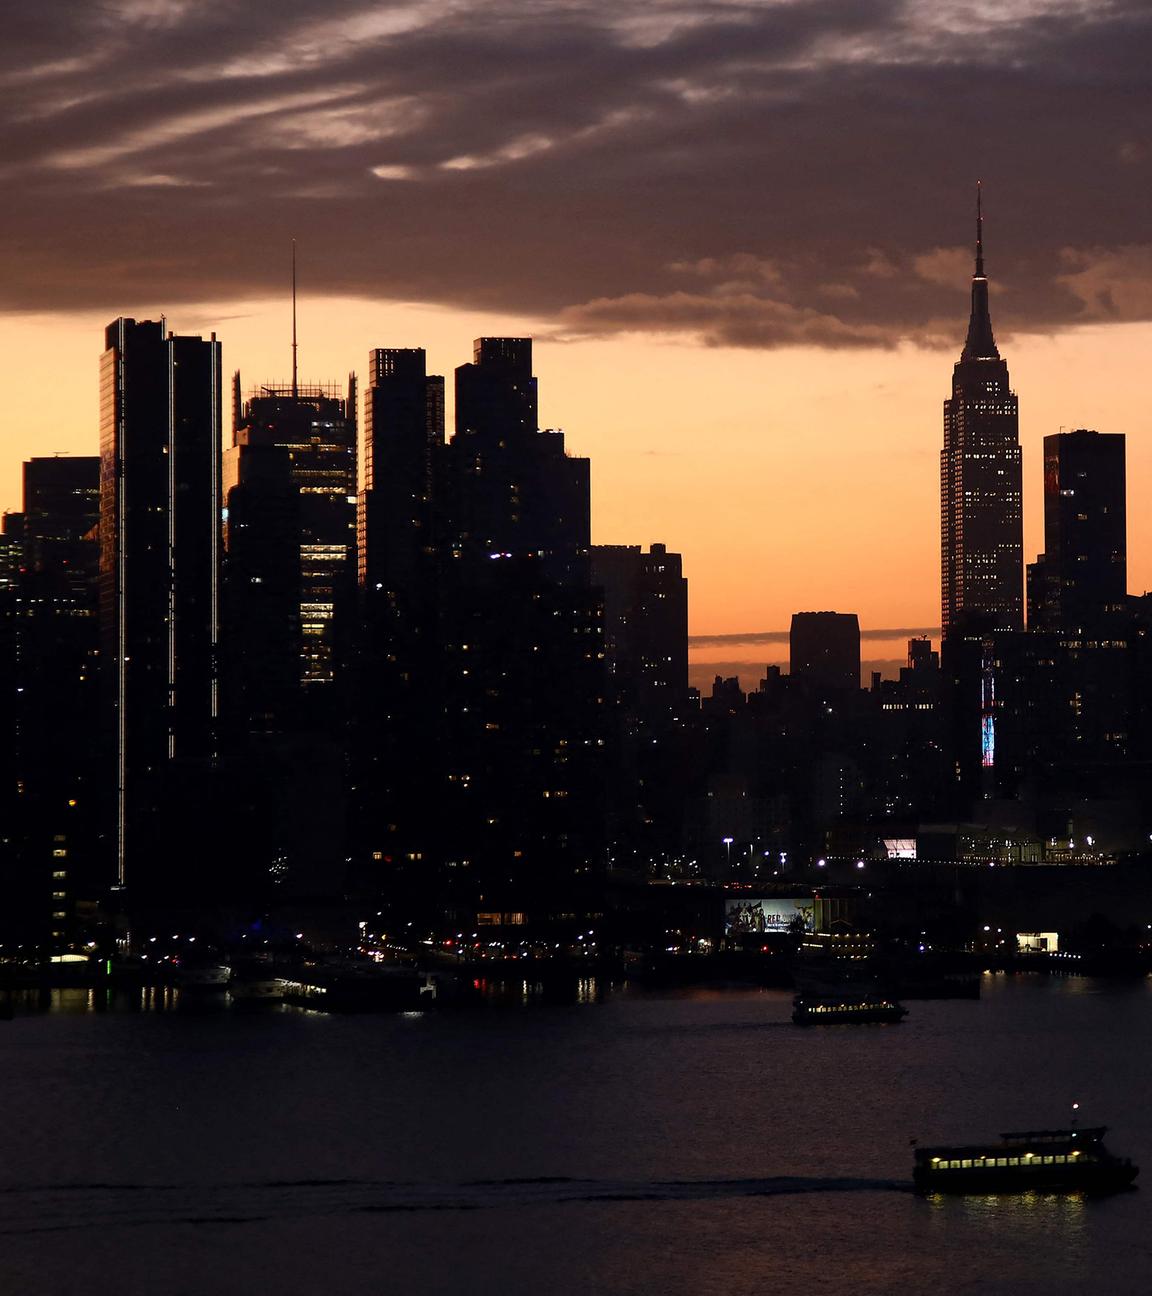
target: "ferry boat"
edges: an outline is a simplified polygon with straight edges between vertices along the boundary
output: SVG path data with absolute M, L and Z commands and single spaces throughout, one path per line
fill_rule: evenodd
M 850 992 L 797 995 L 793 1002 L 792 1021 L 796 1024 L 896 1023 L 901 1021 L 909 1011 L 900 1003 L 879 993 Z
M 964 1146 L 916 1148 L 912 1181 L 921 1192 L 985 1193 L 1035 1191 L 1082 1191 L 1096 1193 L 1112 1192 L 1131 1186 L 1139 1171 L 1130 1159 L 1115 1157 L 1102 1144 L 1107 1127 L 1003 1133 L 998 1143 Z

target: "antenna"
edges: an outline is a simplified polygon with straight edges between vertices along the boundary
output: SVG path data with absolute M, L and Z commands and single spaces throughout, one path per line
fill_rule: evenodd
M 982 182 L 978 179 L 977 184 L 976 209 L 976 260 L 975 273 L 976 277 L 984 277 L 985 274 L 983 260 L 982 231 Z
M 296 240 L 292 239 L 292 268 L 291 272 L 292 290 L 292 393 L 293 399 L 298 399 L 298 375 L 297 358 L 298 354 L 297 331 L 297 290 L 296 267 Z

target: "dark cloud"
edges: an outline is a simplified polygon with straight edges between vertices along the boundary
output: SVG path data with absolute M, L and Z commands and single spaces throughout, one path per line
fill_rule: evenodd
M 557 338 L 653 329 L 739 346 L 955 344 L 963 311 L 972 179 L 985 179 L 996 321 L 1002 332 L 1152 317 L 1152 249 L 1147 222 L 1152 129 L 1152 14 L 1144 0 L 756 0 L 589 0 L 369 3 L 364 0 L 57 0 L 9 6 L 0 53 L 1 305 L 11 309 L 119 308 L 252 296 L 282 288 L 288 239 L 300 239 L 306 289 L 378 299 L 407 299 L 535 315 L 554 322 Z

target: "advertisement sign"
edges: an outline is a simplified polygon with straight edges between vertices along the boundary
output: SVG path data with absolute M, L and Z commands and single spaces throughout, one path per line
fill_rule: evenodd
M 764 898 L 760 899 L 728 898 L 725 904 L 725 930 L 729 934 L 752 933 L 786 933 L 795 929 L 793 925 L 798 918 L 802 921 L 804 931 L 812 932 L 815 928 L 813 899 L 807 897 L 799 899 L 783 898 Z

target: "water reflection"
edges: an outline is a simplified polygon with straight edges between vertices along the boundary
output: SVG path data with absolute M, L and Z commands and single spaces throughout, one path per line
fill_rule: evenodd
M 176 987 L 164 985 L 129 987 L 110 986 L 98 987 L 47 987 L 17 990 L 12 993 L 12 1003 L 16 1014 L 48 1014 L 72 1016 L 109 1012 L 146 1013 L 170 1012 L 189 1007 L 223 1008 L 228 1006 L 227 996 L 187 996 Z

